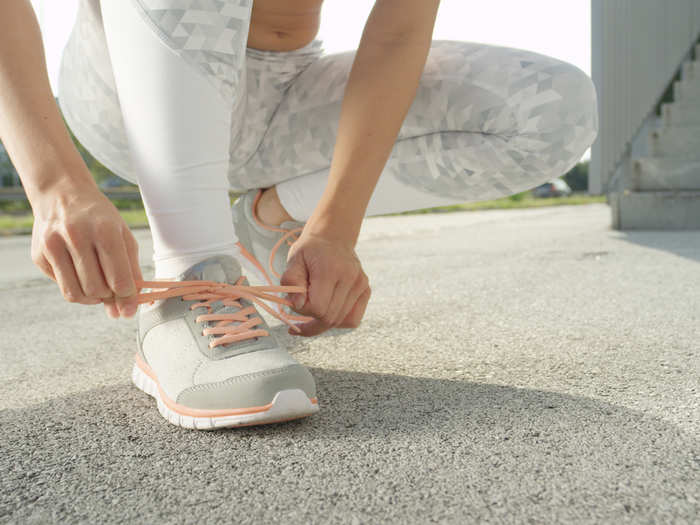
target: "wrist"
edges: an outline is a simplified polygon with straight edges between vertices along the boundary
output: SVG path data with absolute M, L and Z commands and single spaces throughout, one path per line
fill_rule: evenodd
M 23 185 L 30 203 L 47 198 L 55 198 L 59 196 L 65 196 L 92 192 L 101 193 L 91 173 L 82 161 L 75 163 L 53 163 L 48 166 L 37 166 L 28 177 L 23 177 Z
M 331 205 L 319 205 L 305 224 L 304 231 L 312 235 L 316 235 L 331 240 L 342 243 L 354 248 L 358 239 L 361 226 L 362 216 L 357 219 L 355 211 L 340 207 L 335 208 Z

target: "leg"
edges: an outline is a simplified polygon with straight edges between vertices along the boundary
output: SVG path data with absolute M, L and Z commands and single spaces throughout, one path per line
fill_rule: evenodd
M 208 255 L 227 253 L 236 256 L 235 237 L 231 219 L 228 189 L 229 143 L 232 119 L 243 106 L 244 95 L 241 91 L 245 52 L 252 0 L 222 3 L 221 12 L 182 8 L 183 1 L 157 2 L 150 0 L 102 0 L 103 21 L 132 160 L 138 178 L 154 240 L 154 259 L 158 277 L 172 277 Z M 193 26 L 192 35 L 183 36 Z
M 598 120 L 595 89 L 589 77 L 572 65 L 530 51 L 458 41 L 433 41 L 418 91 L 368 207 L 367 215 L 372 215 L 501 197 L 529 189 L 564 173 L 576 164 L 597 135 Z M 281 104 L 259 149 L 242 170 L 241 175 L 246 181 L 258 180 L 263 187 L 276 184 L 282 205 L 296 220 L 307 220 L 324 190 L 332 155 L 344 88 L 354 57 L 354 51 L 321 57 L 294 81 Z
M 106 32 L 127 134 L 153 233 L 157 276 L 192 281 L 211 280 L 236 285 L 246 285 L 238 262 L 228 194 L 229 142 L 241 129 L 231 129 L 231 124 L 241 125 L 240 110 L 245 107 L 245 47 L 252 0 L 102 0 Z M 311 415 L 318 410 L 315 384 L 310 372 L 279 346 L 256 307 L 257 299 L 246 304 L 238 301 L 250 297 L 243 289 L 230 288 L 223 296 L 206 289 L 193 293 L 186 288 L 180 296 L 165 296 L 139 311 L 136 361 L 131 377 L 137 386 L 158 400 L 159 410 L 171 423 L 189 428 L 212 428 L 275 422 Z

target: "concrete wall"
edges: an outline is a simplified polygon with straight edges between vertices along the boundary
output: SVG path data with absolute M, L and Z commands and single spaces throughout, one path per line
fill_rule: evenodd
M 617 172 L 619 181 L 621 166 L 629 156 L 635 141 L 647 141 L 643 129 L 655 124 L 654 109 L 684 60 L 688 58 L 700 32 L 700 0 L 676 0 L 665 2 L 654 0 L 591 0 L 592 78 L 596 86 L 599 105 L 600 129 L 598 138 L 592 146 L 589 176 L 589 193 L 606 194 L 610 183 Z

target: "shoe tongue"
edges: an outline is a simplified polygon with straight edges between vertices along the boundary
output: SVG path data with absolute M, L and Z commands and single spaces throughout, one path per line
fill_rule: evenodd
M 180 276 L 180 280 L 200 280 L 222 282 L 233 284 L 238 280 L 241 275 L 241 268 L 240 264 L 234 257 L 226 255 L 218 255 L 206 259 L 192 266 Z

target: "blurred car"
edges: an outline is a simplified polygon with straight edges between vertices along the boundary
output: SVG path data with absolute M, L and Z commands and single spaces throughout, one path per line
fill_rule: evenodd
M 568 184 L 562 179 L 555 179 L 545 183 L 533 189 L 532 192 L 533 196 L 539 198 L 568 196 L 571 195 L 572 191 Z
M 114 176 L 106 179 L 99 184 L 100 189 L 106 190 L 128 186 L 132 186 L 134 185 L 118 177 Z

